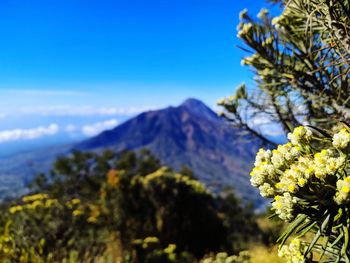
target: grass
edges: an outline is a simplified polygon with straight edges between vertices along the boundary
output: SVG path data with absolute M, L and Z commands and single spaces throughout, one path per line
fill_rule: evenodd
M 278 257 L 277 253 L 277 246 L 271 247 L 271 248 L 260 245 L 254 245 L 249 249 L 249 253 L 251 257 L 251 262 L 258 263 L 287 263 L 282 258 Z

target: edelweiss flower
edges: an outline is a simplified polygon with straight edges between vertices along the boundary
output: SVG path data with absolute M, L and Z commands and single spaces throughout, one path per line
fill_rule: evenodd
M 303 126 L 298 126 L 300 127 L 295 128 L 293 132 L 288 134 L 288 138 L 294 146 L 295 144 L 296 146 L 306 142 L 306 143 L 309 142 L 312 137 L 312 131 L 309 129 Z
M 350 176 L 346 177 L 345 176 L 344 180 L 338 180 L 337 183 L 337 192 L 335 198 L 335 200 L 338 204 L 342 204 L 347 203 L 350 199 Z
M 305 259 L 303 255 L 303 247 L 300 239 L 299 239 L 296 238 L 291 241 L 290 245 L 285 245 L 279 250 L 278 255 L 278 256 L 286 259 L 288 263 L 304 263 L 305 261 Z
M 345 150 L 349 147 L 350 139 L 350 134 L 346 129 L 342 129 L 341 131 L 335 134 L 334 134 L 333 138 L 332 143 L 334 147 L 340 150 Z
M 282 196 L 278 195 L 279 196 L 275 196 L 275 200 L 272 204 L 273 209 L 275 210 L 278 215 L 282 220 L 289 221 L 293 219 L 294 219 L 294 217 L 293 213 L 295 201 L 290 193 L 284 193 Z

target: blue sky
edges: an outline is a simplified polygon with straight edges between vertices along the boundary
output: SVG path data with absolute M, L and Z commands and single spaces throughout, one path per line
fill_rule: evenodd
M 188 97 L 197 97 L 212 107 L 219 98 L 231 94 L 236 86 L 242 82 L 249 82 L 249 69 L 240 67 L 240 61 L 244 54 L 235 46 L 241 42 L 236 37 L 236 26 L 238 22 L 238 13 L 245 7 L 253 14 L 257 14 L 261 7 L 270 7 L 265 1 L 259 0 L 148 0 L 93 0 L 1 0 L 0 5 L 0 132 L 16 129 L 34 129 L 40 127 L 48 128 L 52 124 L 57 124 L 61 133 L 70 125 L 80 126 L 95 125 L 114 120 L 118 123 L 142 110 L 178 104 Z

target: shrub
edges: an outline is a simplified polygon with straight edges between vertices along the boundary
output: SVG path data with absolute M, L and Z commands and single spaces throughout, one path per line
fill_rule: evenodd
M 289 223 L 285 231 L 279 239 L 280 245 L 279 255 L 284 257 L 290 262 L 308 262 L 313 260 L 322 261 L 348 261 L 350 252 L 349 243 L 349 221 L 350 215 L 349 211 L 350 191 L 349 163 L 350 157 L 350 129 L 346 124 L 342 128 L 334 127 L 333 131 L 328 131 L 301 126 L 296 128 L 293 133 L 287 134 L 290 142 L 278 146 L 274 151 L 260 149 L 256 157 L 255 166 L 251 173 L 251 183 L 260 190 L 261 195 L 267 198 L 273 198 L 272 208 L 276 216 Z M 288 245 L 284 245 L 285 241 L 294 233 L 297 237 Z M 312 232 L 312 238 L 309 242 L 299 239 Z

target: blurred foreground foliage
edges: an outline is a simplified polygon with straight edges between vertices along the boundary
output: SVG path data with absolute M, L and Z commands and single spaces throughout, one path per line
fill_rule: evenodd
M 197 262 L 205 256 L 204 262 L 241 262 L 239 252 L 247 248 L 252 239 L 269 242 L 264 231 L 260 230 L 250 209 L 244 208 L 231 192 L 216 196 L 210 193 L 203 184 L 196 180 L 188 169 L 182 169 L 187 175 L 180 174 L 162 165 L 147 149 L 136 153 L 127 151 L 117 154 L 111 151 L 106 151 L 100 154 L 75 152 L 70 156 L 58 158 L 49 176 L 41 175 L 32 183 L 32 194 L 2 205 L 0 221 L 0 262 Z M 226 251 L 226 256 L 237 254 L 234 261 L 221 261 L 217 259 L 210 260 L 208 254 Z M 218 254 L 220 259 L 225 254 Z

